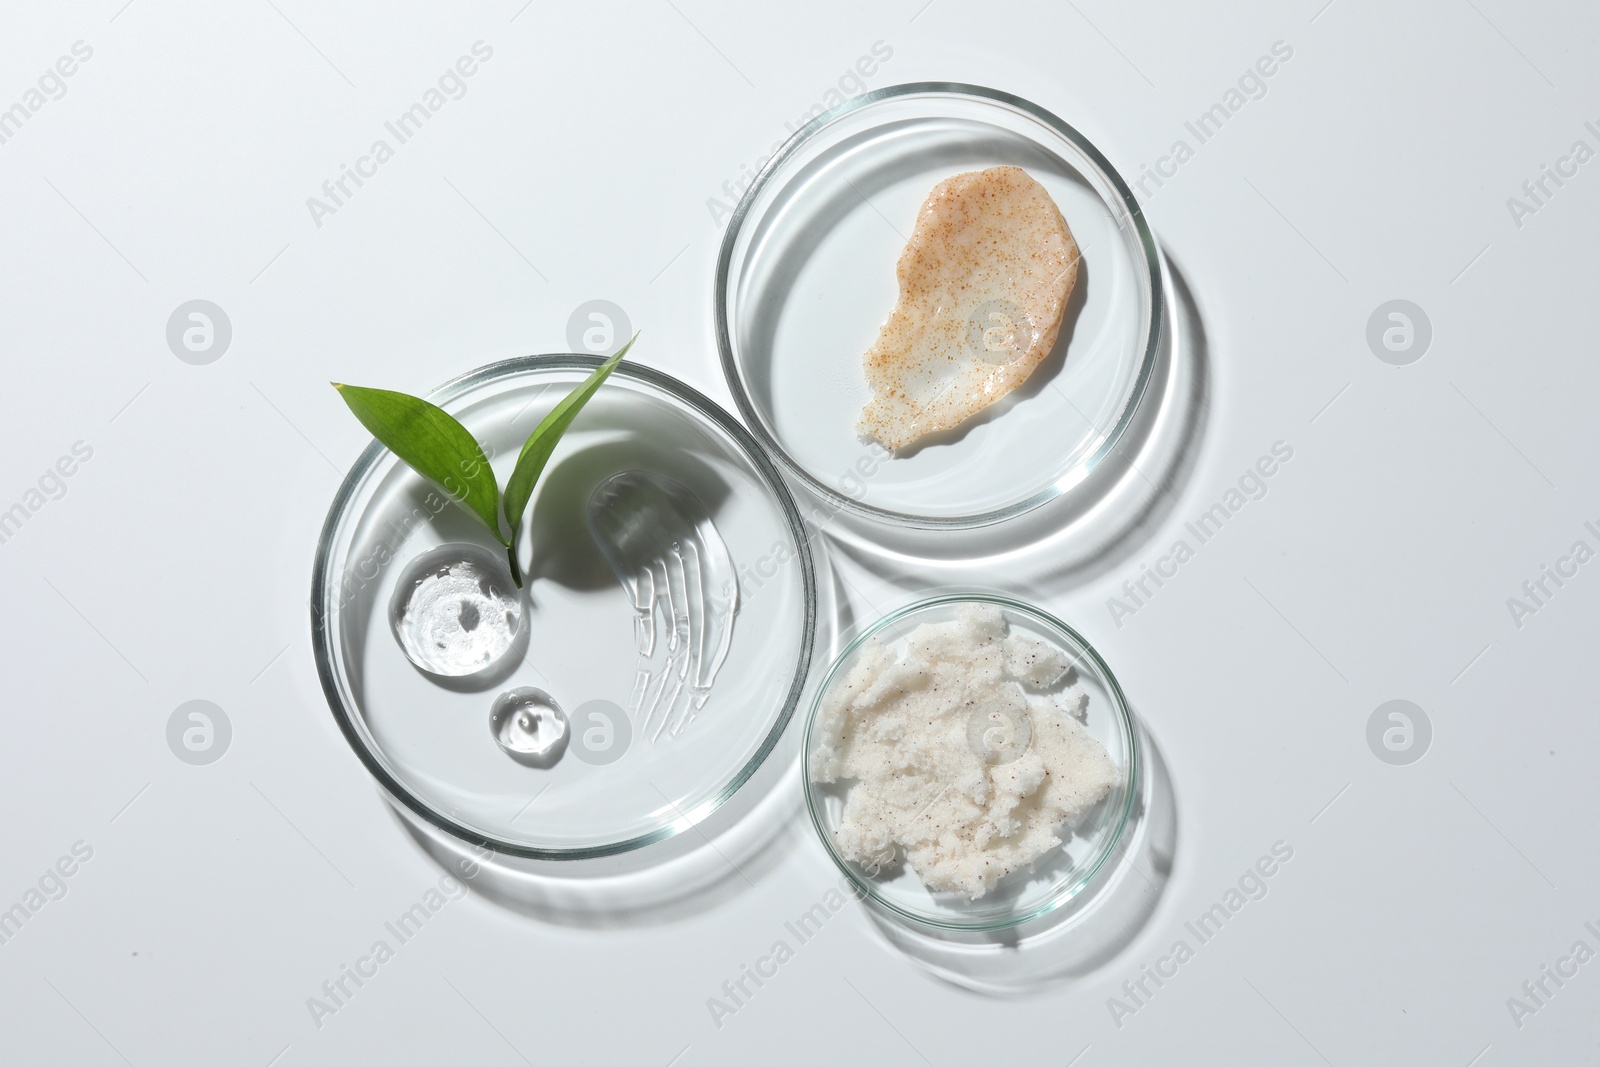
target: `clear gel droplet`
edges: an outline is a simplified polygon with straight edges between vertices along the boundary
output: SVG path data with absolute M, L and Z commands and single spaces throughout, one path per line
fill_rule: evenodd
M 448 677 L 462 677 L 488 670 L 512 647 L 520 628 L 522 609 L 505 561 L 482 547 L 467 543 L 449 543 L 425 552 L 412 561 L 400 577 L 390 604 L 390 624 L 396 640 L 411 663 L 427 673 Z
M 549 767 L 559 760 L 565 751 L 569 737 L 568 719 L 557 703 L 544 691 L 535 687 L 520 687 L 501 694 L 493 704 L 490 717 L 491 732 L 500 748 L 518 762 L 534 766 Z

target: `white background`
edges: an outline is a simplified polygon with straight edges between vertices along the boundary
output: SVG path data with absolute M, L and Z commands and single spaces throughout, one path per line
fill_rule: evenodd
M 0 108 L 13 104 L 80 39 L 94 54 L 0 149 L 1 509 L 18 502 L 78 440 L 94 454 L 0 549 L 7 696 L 0 909 L 19 901 L 78 840 L 94 854 L 0 951 L 6 1063 L 143 1064 L 932 1062 L 1145 1063 L 1577 1063 L 1596 1055 L 1600 964 L 1590 963 L 1518 1027 L 1506 1002 L 1600 921 L 1592 654 L 1600 565 L 1591 562 L 1518 628 L 1506 602 L 1600 519 L 1592 446 L 1594 257 L 1600 163 L 1590 163 L 1518 227 L 1506 202 L 1598 120 L 1594 10 L 1491 0 L 1210 4 L 822 3 L 789 7 L 695 1 L 318 5 L 299 0 L 105 0 L 0 16 Z M 438 879 L 336 731 L 311 663 L 306 603 L 315 537 L 336 484 L 368 438 L 326 383 L 332 378 L 421 392 L 465 369 L 511 355 L 564 349 L 567 318 L 586 299 L 615 300 L 646 333 L 637 357 L 728 401 L 712 342 L 710 286 L 720 229 L 707 204 L 881 40 L 893 50 L 869 86 L 935 78 L 993 85 L 1032 100 L 1081 128 L 1132 178 L 1279 40 L 1294 56 L 1147 204 L 1157 239 L 1190 284 L 1208 339 L 1209 395 L 1189 472 L 1172 483 L 1164 520 L 1067 586 L 1034 593 L 1096 643 L 1120 676 L 1170 766 L 1180 825 L 1172 878 L 1153 918 L 1125 952 L 1088 977 L 1026 996 L 984 999 L 939 982 L 892 948 L 853 904 L 719 1028 L 705 1003 L 838 878 L 797 807 L 771 862 L 712 909 L 606 931 L 541 920 L 474 897 L 448 906 L 337 1014 L 315 1025 L 305 1001 Z M 1114 625 L 1105 602 L 1280 439 L 1295 458 L 1137 614 Z M 1137 1014 L 1115 1023 L 1107 1001 L 1280 839 L 1295 859 Z M 347 204 L 316 226 L 305 203 L 479 39 L 494 56 Z M 1405 368 L 1380 363 L 1364 340 L 1368 315 L 1394 297 L 1424 307 L 1435 335 L 1425 358 Z M 210 767 L 180 763 L 164 740 L 168 715 L 189 699 L 214 700 L 233 722 L 232 747 Z M 181 363 L 164 340 L 168 315 L 194 297 L 217 302 L 233 322 L 232 346 L 210 366 Z M 1435 737 L 1420 763 L 1390 767 L 1367 748 L 1367 717 L 1395 697 L 1426 708 Z

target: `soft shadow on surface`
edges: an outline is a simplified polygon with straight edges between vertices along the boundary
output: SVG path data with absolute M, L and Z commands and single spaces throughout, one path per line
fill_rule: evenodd
M 649 470 L 689 488 L 707 516 L 715 518 L 731 491 L 726 481 L 708 465 L 681 448 L 674 451 L 669 469 L 664 468 L 660 447 L 641 434 L 596 444 L 567 453 L 543 473 L 530 514 L 525 541 L 535 546 L 528 584 L 541 577 L 575 590 L 603 589 L 618 584 L 616 576 L 597 547 L 587 525 L 589 498 L 598 485 L 614 474 L 631 469 Z
M 836 568 L 818 566 L 819 603 L 819 625 L 817 643 L 814 649 L 812 673 L 814 686 L 820 684 L 821 677 L 841 652 L 846 641 L 853 638 L 857 630 L 857 620 L 841 575 Z M 822 542 L 820 537 L 813 537 L 813 544 Z M 824 641 L 825 631 L 830 633 L 829 640 Z M 826 629 L 822 624 L 822 620 L 829 620 Z M 809 714 L 809 703 L 803 709 Z M 820 554 L 819 559 L 825 559 L 825 554 Z
M 492 853 L 440 831 L 391 800 L 389 804 L 397 819 L 427 856 L 482 898 L 530 919 L 577 928 L 643 928 L 670 923 L 720 907 L 766 877 L 795 845 L 803 827 L 799 801 L 797 745 L 787 743 L 792 731 L 746 785 L 703 821 L 667 839 L 618 856 L 594 860 L 532 860 Z
M 870 523 L 842 511 L 832 517 L 823 533 L 830 545 L 875 574 L 914 592 L 931 584 L 1009 585 L 1036 598 L 1078 587 L 1118 567 L 1143 549 L 1164 524 L 1196 467 L 1210 410 L 1210 354 L 1205 328 L 1189 286 L 1179 266 L 1165 256 L 1168 281 L 1163 336 L 1150 386 L 1122 439 L 1084 480 L 1053 501 L 1013 520 L 971 530 L 915 530 Z
M 1038 993 L 1092 973 L 1110 962 L 1139 935 L 1156 909 L 1170 876 L 1177 847 L 1177 814 L 1171 778 L 1157 748 L 1141 725 L 1140 738 L 1145 758 L 1145 781 L 1117 853 L 1089 886 L 1068 903 L 1040 920 L 993 933 L 967 933 L 914 925 L 866 902 L 862 904 L 876 929 L 893 948 L 940 979 L 958 987 L 991 996 L 1008 997 Z

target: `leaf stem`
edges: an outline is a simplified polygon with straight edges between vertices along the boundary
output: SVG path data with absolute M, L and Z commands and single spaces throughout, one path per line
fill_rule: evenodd
M 523 577 L 520 569 L 513 537 L 513 542 L 507 545 L 508 562 L 515 586 L 520 590 L 523 586 Z

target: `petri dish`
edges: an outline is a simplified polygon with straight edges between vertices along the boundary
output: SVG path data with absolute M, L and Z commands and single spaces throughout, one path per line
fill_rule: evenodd
M 757 437 L 806 488 L 834 509 L 884 524 L 922 528 L 969 528 L 992 524 L 1026 513 L 1073 489 L 1115 447 L 1143 397 L 1155 364 L 1161 328 L 1161 279 L 1154 240 L 1130 189 L 1101 152 L 1073 127 L 1033 103 L 1005 93 L 972 85 L 917 82 L 868 92 L 818 117 L 796 132 L 758 173 L 729 220 L 716 267 L 714 313 L 721 360 L 735 403 Z M 856 436 L 855 419 L 870 396 L 861 361 L 897 298 L 896 265 L 922 201 L 936 183 L 954 174 L 1000 165 L 1019 165 L 1045 186 L 1071 228 L 1081 252 L 1079 275 L 1055 349 L 1022 387 L 956 429 L 895 455 Z
M 1001 595 L 961 591 L 925 599 L 887 615 L 861 632 L 833 662 L 813 698 L 803 738 L 805 796 L 813 825 L 833 861 L 867 899 L 895 916 L 928 926 L 951 930 L 986 931 L 1018 926 L 1048 915 L 1083 891 L 1119 853 L 1142 787 L 1142 760 L 1138 736 L 1128 704 L 1110 668 L 1088 642 L 1066 624 L 1035 607 Z M 1120 780 L 1100 801 L 1069 826 L 1060 827 L 1061 844 L 1038 859 L 1031 868 L 1013 871 L 975 901 L 958 892 L 934 892 L 925 886 L 897 846 L 897 859 L 873 873 L 841 854 L 834 844 L 848 793 L 857 783 L 847 779 L 825 784 L 813 781 L 812 762 L 820 743 L 819 710 L 831 691 L 842 683 L 870 640 L 894 649 L 902 648 L 920 624 L 952 622 L 965 604 L 996 605 L 1012 634 L 1022 634 L 1064 652 L 1073 670 L 1068 683 L 1078 685 L 1087 696 L 1082 725 L 1087 733 L 1101 744 L 1120 773 Z
M 390 604 L 410 562 L 448 545 L 475 544 L 505 556 L 482 524 L 376 442 L 362 453 L 335 496 L 318 545 L 312 584 L 313 646 L 321 682 L 336 722 L 362 762 L 391 796 L 422 819 L 464 840 L 514 856 L 561 860 L 610 856 L 640 848 L 697 824 L 735 793 L 771 753 L 797 706 L 810 661 L 817 619 L 813 563 L 798 511 L 776 468 L 742 426 L 703 395 L 662 372 L 624 362 L 590 401 L 549 460 L 525 519 L 519 549 L 527 573 L 516 645 L 497 663 L 467 678 L 443 678 L 413 666 L 390 627 Z M 635 695 L 642 676 L 655 680 L 683 672 L 676 650 L 694 648 L 693 634 L 678 635 L 673 619 L 655 618 L 659 638 L 647 659 L 642 653 L 640 612 L 588 529 L 586 510 L 596 487 L 625 470 L 669 480 L 702 506 L 737 569 L 737 597 L 727 646 L 700 701 L 656 706 L 679 712 L 674 732 L 640 720 L 651 706 Z M 528 433 L 600 363 L 594 356 L 559 354 L 517 358 L 474 370 L 445 384 L 428 397 L 460 420 L 484 446 L 502 486 Z M 570 736 L 550 767 L 509 758 L 491 726 L 498 696 L 533 687 L 564 709 Z

